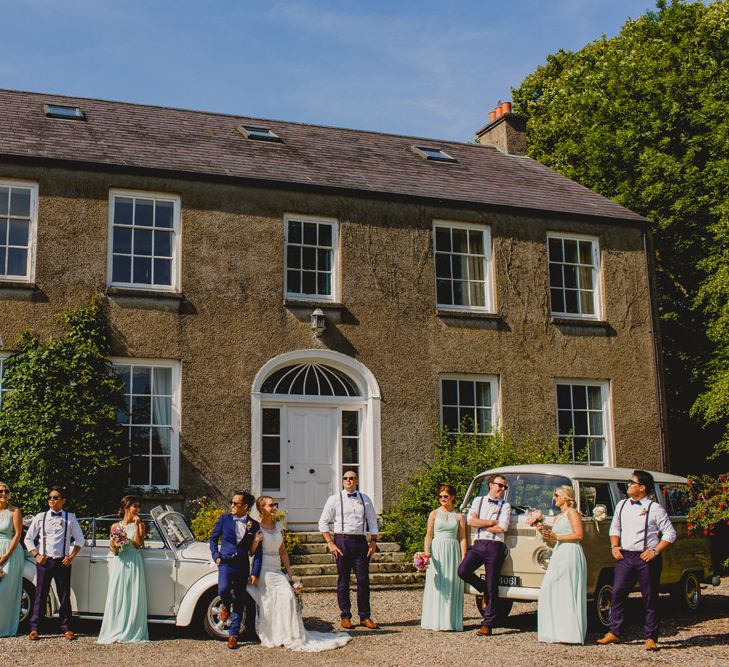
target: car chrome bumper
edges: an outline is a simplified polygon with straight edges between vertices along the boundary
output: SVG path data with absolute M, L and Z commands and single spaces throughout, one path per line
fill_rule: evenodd
M 526 587 L 509 587 L 499 586 L 499 598 L 522 601 L 536 601 L 538 598 L 540 588 Z M 481 595 L 481 592 L 476 590 L 471 586 L 467 586 L 467 593 L 474 595 Z

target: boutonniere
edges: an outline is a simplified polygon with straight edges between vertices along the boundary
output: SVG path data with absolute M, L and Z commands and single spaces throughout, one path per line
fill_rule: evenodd
M 251 530 L 253 526 L 253 522 L 250 520 L 249 520 L 246 525 L 247 529 L 250 530 Z
M 647 508 L 643 508 L 639 514 L 639 516 L 645 516 L 647 513 Z

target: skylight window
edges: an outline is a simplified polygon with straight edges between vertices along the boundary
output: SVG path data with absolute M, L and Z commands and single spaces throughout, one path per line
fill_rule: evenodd
M 254 140 L 265 141 L 278 142 L 282 143 L 282 139 L 270 129 L 259 126 L 241 125 L 238 129 L 246 138 Z
M 55 118 L 77 120 L 86 120 L 86 117 L 84 113 L 79 107 L 66 105 L 54 104 L 44 104 L 44 108 L 45 116 L 49 118 Z
M 457 159 L 453 157 L 440 148 L 429 146 L 413 146 L 412 149 L 414 153 L 425 159 L 430 161 L 447 162 L 456 163 Z

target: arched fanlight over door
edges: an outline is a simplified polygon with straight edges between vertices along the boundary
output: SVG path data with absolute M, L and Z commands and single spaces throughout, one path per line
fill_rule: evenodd
M 285 366 L 273 372 L 263 383 L 261 387 L 261 393 L 266 394 L 289 395 L 354 397 L 361 397 L 361 392 L 354 382 L 345 374 L 330 366 L 314 363 L 303 363 Z

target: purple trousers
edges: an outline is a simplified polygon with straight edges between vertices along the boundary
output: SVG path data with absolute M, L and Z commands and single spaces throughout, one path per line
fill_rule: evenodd
M 645 616 L 644 627 L 644 635 L 646 639 L 658 640 L 659 623 L 656 606 L 658 598 L 660 578 L 662 567 L 662 558 L 658 556 L 648 563 L 640 559 L 640 552 L 622 551 L 624 559 L 617 562 L 614 573 L 611 609 L 611 618 L 610 631 L 620 637 L 624 619 L 624 611 L 627 598 L 637 581 L 639 585 L 643 603 Z
M 369 619 L 371 614 L 370 607 L 369 561 L 367 557 L 368 545 L 365 535 L 352 535 L 336 534 L 333 539 L 343 555 L 337 559 L 337 568 L 338 574 L 337 591 L 338 603 L 342 618 L 351 618 L 350 583 L 350 577 L 353 567 L 355 573 L 357 588 L 357 603 L 358 613 L 361 620 Z
M 497 611 L 496 606 L 498 596 L 498 577 L 503 563 L 506 557 L 506 547 L 503 542 L 494 540 L 476 540 L 468 550 L 465 557 L 461 562 L 458 568 L 458 576 L 477 590 L 482 593 L 485 603 L 482 626 L 491 628 L 495 625 Z M 481 579 L 474 573 L 482 564 L 485 568 L 485 579 Z
M 63 633 L 71 629 L 71 619 L 72 615 L 70 599 L 71 567 L 62 564 L 63 558 L 50 558 L 43 564 L 36 564 L 36 586 L 33 613 L 30 622 L 31 630 L 39 631 L 39 622 L 45 615 L 45 605 L 51 583 L 55 580 L 59 603 L 60 628 Z

